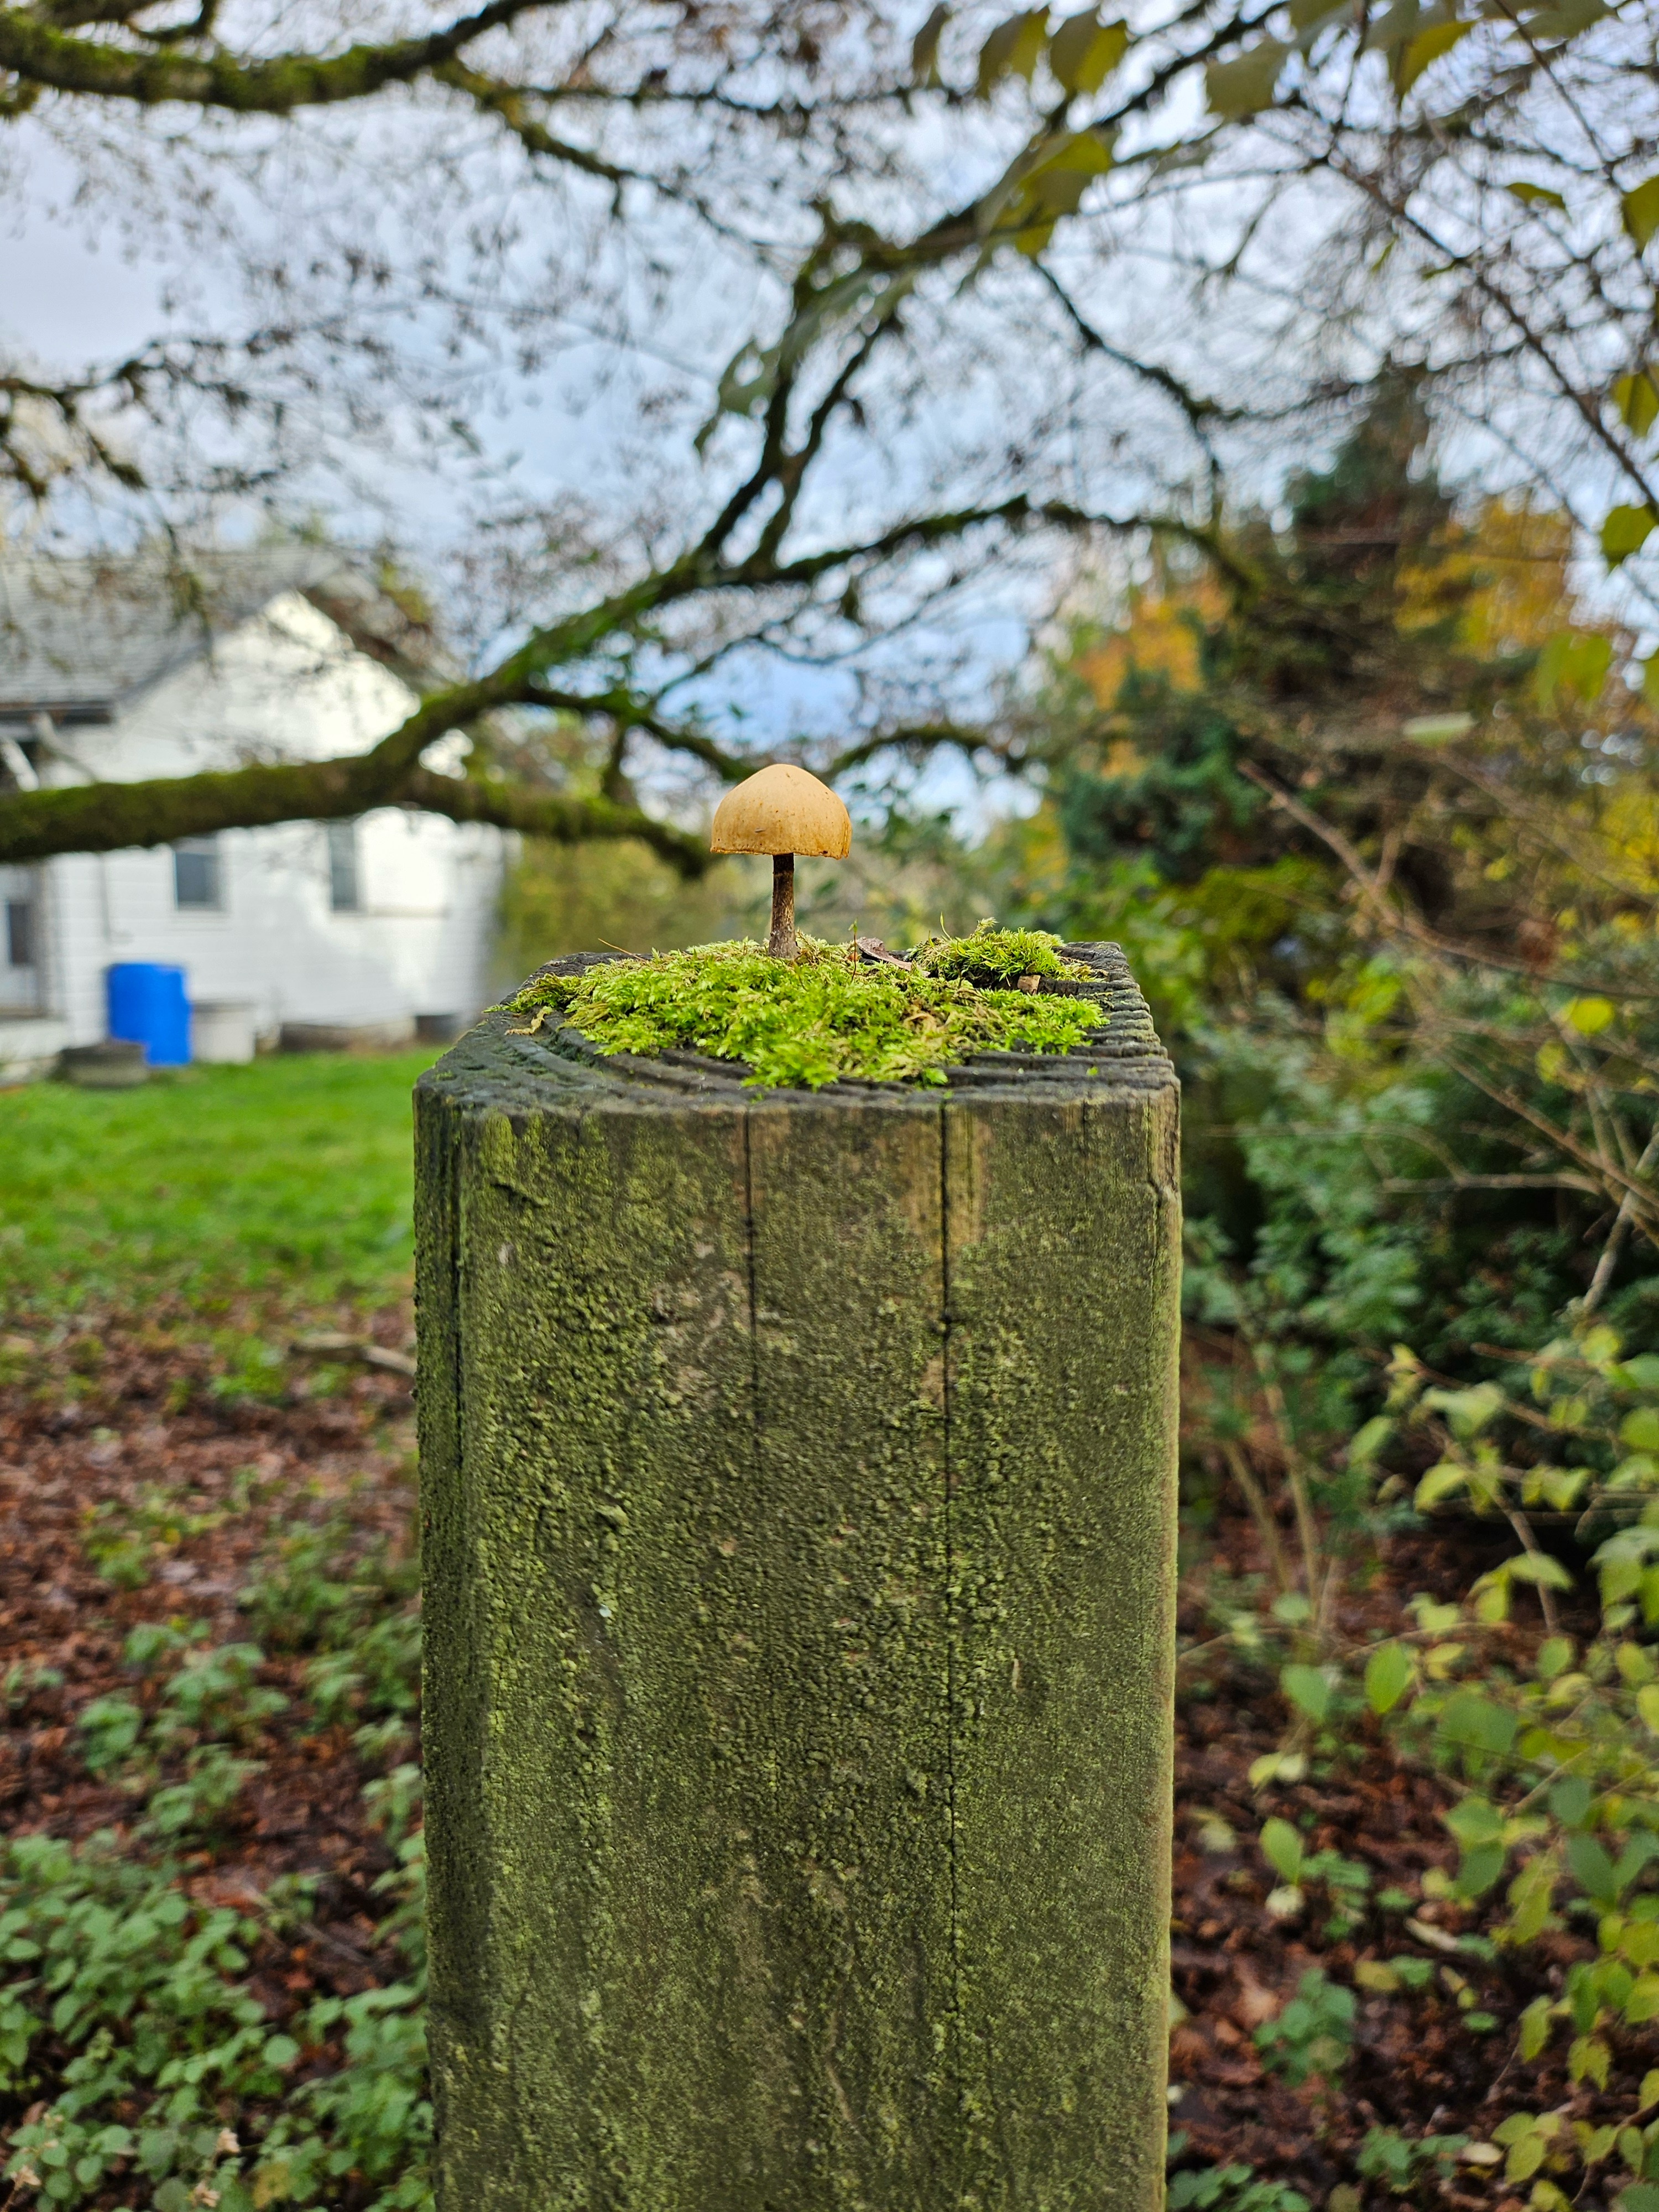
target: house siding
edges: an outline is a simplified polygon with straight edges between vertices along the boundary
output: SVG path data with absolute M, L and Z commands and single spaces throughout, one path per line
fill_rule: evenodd
M 42 869 L 43 1009 L 62 1016 L 77 1043 L 105 1034 L 105 970 L 115 961 L 156 961 L 183 966 L 191 1001 L 249 1001 L 264 1031 L 287 1022 L 375 1025 L 428 1014 L 472 1015 L 489 996 L 490 948 L 506 842 L 494 829 L 383 808 L 357 823 L 360 907 L 348 913 L 331 909 L 325 830 L 308 822 L 221 834 L 220 902 L 216 909 L 179 909 L 170 848 L 60 857 Z M 258 615 L 123 705 L 110 726 L 73 728 L 56 741 L 72 765 L 57 775 L 123 781 L 191 773 L 253 759 L 314 758 L 365 750 L 407 715 L 416 695 L 298 594 L 283 593 Z

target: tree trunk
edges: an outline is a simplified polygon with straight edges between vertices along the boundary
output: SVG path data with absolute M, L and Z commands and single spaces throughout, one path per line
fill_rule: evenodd
M 871 1086 L 755 1095 L 714 1061 L 601 1060 L 569 1030 L 526 1036 L 492 1015 L 420 1083 L 417 1123 L 432 2025 L 441 2212 L 1150 2212 L 1163 2203 L 1170 1808 L 1178 1217 L 1176 1086 L 1116 948 L 1086 946 L 1110 1013 L 1103 1042 L 1061 1060 L 987 1054 L 940 1092 Z

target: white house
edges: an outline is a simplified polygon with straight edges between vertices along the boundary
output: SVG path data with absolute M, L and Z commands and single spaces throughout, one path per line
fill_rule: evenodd
M 384 1039 L 439 1034 L 487 1002 L 490 941 L 506 845 L 497 830 L 387 807 L 352 822 L 232 830 L 172 848 L 66 856 L 0 873 L 0 1070 L 46 1063 L 59 1048 L 106 1036 L 106 971 L 113 963 L 154 962 L 181 965 L 192 1006 L 247 1010 L 262 1039 L 331 1028 Z M 310 758 L 364 750 L 404 719 L 437 666 L 420 622 L 336 551 L 294 543 L 191 561 L 187 590 L 157 556 L 116 561 L 0 558 L 0 788 L 182 775 L 257 761 Z M 219 1013 L 197 1022 L 199 1036 L 234 1035 L 240 1018 Z M 455 767 L 459 746 L 428 752 L 428 767 Z

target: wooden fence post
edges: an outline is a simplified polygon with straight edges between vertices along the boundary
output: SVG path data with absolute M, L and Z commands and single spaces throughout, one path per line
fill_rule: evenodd
M 1085 946 L 1110 1016 L 1103 1044 L 1060 1060 L 987 1055 L 938 1091 L 845 1086 L 816 1095 L 748 1092 L 714 1062 L 600 1060 L 568 1032 L 525 1036 L 493 1015 L 423 1078 L 417 1094 L 420 1343 L 433 2045 L 441 2212 L 1156 2212 L 1164 2165 L 1178 1257 L 1177 1088 L 1117 949 Z

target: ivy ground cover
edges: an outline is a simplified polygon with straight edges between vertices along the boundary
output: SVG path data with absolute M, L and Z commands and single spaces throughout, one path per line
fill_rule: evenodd
M 237 2212 L 272 2205 L 362 2212 L 427 2203 L 415 1511 L 405 1285 L 393 1270 L 357 1300 L 283 1253 L 229 1194 L 220 1270 L 194 1291 L 132 1261 L 123 1307 L 107 1285 L 15 1298 L 0 1333 L 0 2155 L 14 2204 Z M 1266 1517 L 1202 1476 L 1215 1420 L 1194 1431 L 1183 1586 L 1171 2042 L 1172 2204 L 1243 2212 L 1358 2211 L 1399 2202 L 1545 2212 L 1562 2203 L 1652 2212 L 1659 2098 L 1653 1862 L 1647 1850 L 1646 1545 L 1629 1538 L 1599 1566 L 1518 1575 L 1510 1522 L 1469 1513 L 1447 1472 L 1431 1516 L 1401 1497 L 1374 1509 L 1319 1621 L 1309 1619 L 1294 1498 L 1278 1483 L 1266 1434 L 1247 1434 Z M 1462 1466 L 1478 1486 L 1502 1406 L 1427 1403 L 1422 1377 L 1401 1364 L 1393 1451 L 1420 1421 L 1442 1429 L 1431 1472 Z M 1639 1423 L 1645 1381 L 1601 1346 L 1601 1370 L 1572 1376 L 1572 1417 Z M 347 1116 L 329 1148 L 295 1169 L 318 1220 L 362 1192 Z M 191 1094 L 182 1085 L 148 1156 L 132 1126 L 121 1131 L 131 1182 L 184 1148 Z M 384 1158 L 408 1070 L 362 1112 L 364 1158 Z M 80 1187 L 90 1191 L 107 1129 L 88 1121 Z M 33 1201 L 7 1192 L 9 1225 L 32 1235 Z M 1195 1328 L 1192 1358 L 1229 1356 Z

